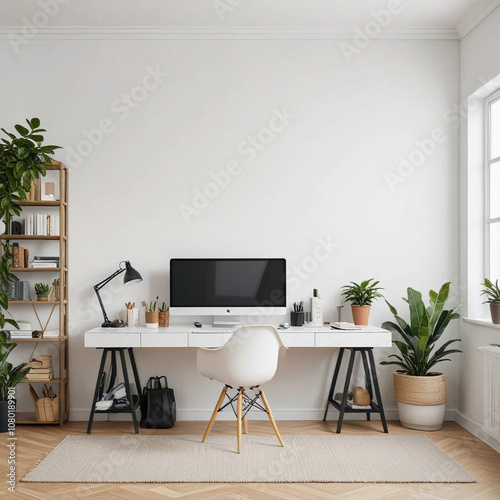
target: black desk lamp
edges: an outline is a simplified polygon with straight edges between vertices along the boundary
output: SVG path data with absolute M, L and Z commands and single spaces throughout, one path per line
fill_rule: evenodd
M 142 281 L 142 277 L 139 272 L 132 267 L 129 261 L 121 261 L 119 264 L 119 269 L 107 278 L 94 286 L 94 289 L 98 298 L 103 313 L 104 321 L 101 327 L 124 327 L 126 323 L 114 322 L 110 321 L 105 310 L 99 291 L 101 289 L 108 283 L 117 276 L 125 271 L 124 280 L 124 285 L 129 285 L 140 282 Z M 125 263 L 125 267 L 121 267 L 121 263 Z

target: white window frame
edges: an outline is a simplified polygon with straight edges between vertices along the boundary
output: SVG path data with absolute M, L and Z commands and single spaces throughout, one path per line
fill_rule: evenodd
M 491 108 L 492 104 L 500 99 L 500 90 L 497 90 L 485 99 L 485 153 L 484 157 L 485 163 L 485 223 L 485 266 L 486 276 L 491 279 L 490 272 L 491 263 L 490 258 L 490 229 L 492 224 L 500 224 L 500 217 L 491 218 L 490 188 L 491 170 L 491 166 L 494 164 L 500 163 L 500 157 L 490 159 L 491 151 Z M 492 277 L 496 279 L 500 277 Z

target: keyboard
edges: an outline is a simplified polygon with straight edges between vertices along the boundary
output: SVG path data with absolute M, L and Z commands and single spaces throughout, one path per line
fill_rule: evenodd
M 201 328 L 197 328 L 193 330 L 192 329 L 192 333 L 234 333 L 235 329 L 219 329 L 213 328 L 207 329 Z

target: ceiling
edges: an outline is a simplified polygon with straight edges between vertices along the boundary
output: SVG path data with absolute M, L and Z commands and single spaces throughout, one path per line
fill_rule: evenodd
M 98 29 L 123 27 L 138 28 L 185 28 L 192 27 L 223 31 L 228 30 L 235 32 L 243 28 L 281 30 L 285 29 L 312 30 L 327 30 L 338 33 L 352 33 L 374 18 L 374 13 L 388 9 L 389 5 L 400 5 L 399 11 L 391 15 L 390 23 L 383 29 L 388 33 L 419 33 L 449 34 L 448 38 L 462 38 L 500 4 L 500 0 L 53 0 L 50 4 L 57 2 L 58 12 L 50 15 L 50 20 L 41 28 L 55 30 L 72 27 L 77 31 L 86 28 Z M 2 0 L 1 29 L 5 32 L 7 27 L 14 28 L 23 25 L 40 11 L 42 2 L 38 0 Z

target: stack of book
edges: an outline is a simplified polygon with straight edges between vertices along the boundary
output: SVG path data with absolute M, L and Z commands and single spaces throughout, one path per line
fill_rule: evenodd
M 9 287 L 9 301 L 21 301 L 30 300 L 29 293 L 30 289 L 30 285 L 29 281 L 24 281 L 19 280 L 15 281 L 8 281 Z
M 59 268 L 59 257 L 55 256 L 56 257 L 46 256 L 35 256 L 33 260 L 30 262 L 29 267 L 32 268 Z
M 53 379 L 53 368 L 52 366 L 48 368 L 31 368 L 29 372 L 28 372 L 26 376 L 28 380 L 49 380 Z
M 33 330 L 11 330 L 10 333 L 10 338 L 13 339 L 24 339 L 26 338 L 31 339 Z
M 47 236 L 59 236 L 59 232 L 60 220 L 58 215 L 35 214 L 24 217 L 24 231 L 26 235 Z

